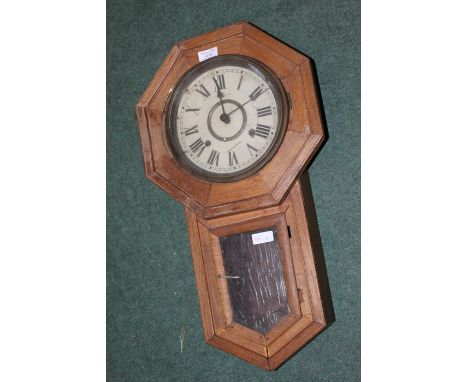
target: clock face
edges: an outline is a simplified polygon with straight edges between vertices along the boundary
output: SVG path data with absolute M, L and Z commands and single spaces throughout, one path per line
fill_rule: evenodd
M 186 73 L 177 84 L 168 104 L 166 120 L 166 134 L 169 145 L 175 157 L 183 167 L 198 177 L 211 181 L 225 182 L 239 180 L 255 173 L 269 161 L 279 147 L 287 127 L 287 97 L 280 81 L 266 66 L 248 57 L 236 55 L 223 55 L 205 61 L 197 65 Z

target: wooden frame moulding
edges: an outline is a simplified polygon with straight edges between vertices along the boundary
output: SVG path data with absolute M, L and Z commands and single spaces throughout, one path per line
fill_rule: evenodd
M 280 206 L 205 220 L 186 208 L 190 242 L 205 338 L 209 344 L 269 371 L 277 368 L 309 341 L 317 335 L 334 320 L 333 310 L 324 261 L 323 254 L 308 177 L 306 172 L 294 185 L 284 201 Z M 277 230 L 290 313 L 267 333 L 262 334 L 232 321 L 231 305 L 224 270 L 219 238 L 225 236 L 262 229 L 273 227 Z
M 282 201 L 296 179 L 303 171 L 324 141 L 324 130 L 319 108 L 317 86 L 313 77 L 310 59 L 249 23 L 242 22 L 177 43 L 172 49 L 137 104 L 136 111 L 141 138 L 146 176 L 177 200 L 205 219 L 278 205 Z M 232 183 L 220 183 L 204 181 L 189 173 L 177 162 L 167 144 L 164 134 L 167 102 L 176 84 L 183 74 L 199 62 L 197 52 L 217 47 L 219 56 L 229 54 L 239 54 L 259 60 L 269 68 L 280 80 L 290 100 L 289 120 L 284 139 L 277 152 L 269 163 L 252 176 Z

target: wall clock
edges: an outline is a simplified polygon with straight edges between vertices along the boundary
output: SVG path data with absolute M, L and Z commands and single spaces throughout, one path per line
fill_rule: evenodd
M 185 206 L 189 236 L 205 337 L 208 343 L 267 370 L 274 370 L 332 322 L 333 314 L 321 245 L 307 174 L 304 170 L 322 143 L 324 134 L 310 62 L 308 58 L 248 23 L 239 23 L 180 42 L 174 46 L 142 96 L 136 108 L 142 144 L 146 176 Z

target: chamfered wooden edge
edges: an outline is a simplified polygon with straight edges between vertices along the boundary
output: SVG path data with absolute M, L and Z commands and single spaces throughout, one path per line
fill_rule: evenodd
M 251 211 L 215 219 L 205 220 L 186 207 L 186 214 L 195 276 L 198 293 L 202 323 L 207 343 L 266 370 L 275 370 L 335 320 L 323 253 L 308 176 L 306 172 L 294 185 L 281 205 L 260 211 Z M 222 233 L 236 230 L 236 226 L 247 228 L 262 225 L 262 218 L 266 226 L 271 226 L 271 216 L 278 221 L 285 218 L 292 231 L 290 240 L 295 241 L 290 250 L 296 252 L 291 255 L 294 265 L 294 273 L 298 287 L 305 288 L 298 298 L 306 301 L 301 301 L 301 308 L 302 315 L 281 329 L 281 333 L 275 333 L 275 339 L 266 341 L 267 332 L 261 341 L 262 335 L 249 329 L 236 332 L 236 323 L 223 321 L 222 302 L 219 294 L 222 293 L 213 274 L 215 266 L 212 253 L 212 246 L 205 242 L 214 240 L 212 232 Z M 200 234 L 201 228 L 206 234 Z
M 145 172 L 149 179 L 198 215 L 206 219 L 277 205 L 282 201 L 298 176 L 305 168 L 324 140 L 324 130 L 316 93 L 317 89 L 311 70 L 310 59 L 247 22 L 241 22 L 177 43 L 171 50 L 142 96 L 136 107 L 136 112 L 141 138 Z M 189 68 L 198 63 L 197 51 L 218 45 L 219 54 L 238 53 L 257 58 L 271 68 L 281 80 L 292 102 L 288 127 L 284 141 L 274 158 L 254 176 L 235 182 L 222 184 L 203 181 L 182 170 L 173 171 L 178 165 L 164 141 L 163 126 L 166 102 L 179 76 Z
M 320 290 L 320 295 L 322 300 L 323 312 L 323 323 L 329 324 L 335 321 L 334 309 L 333 308 L 331 291 L 329 286 L 328 277 L 323 249 L 313 196 L 309 176 L 306 171 L 300 178 L 301 195 L 304 208 L 297 208 L 297 214 L 304 214 L 307 224 L 309 239 L 314 250 L 313 257 L 318 287 Z M 299 199 L 299 193 L 297 192 L 295 194 Z

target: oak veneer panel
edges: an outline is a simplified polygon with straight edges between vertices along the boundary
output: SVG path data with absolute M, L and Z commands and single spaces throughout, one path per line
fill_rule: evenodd
M 198 295 L 201 317 L 205 337 L 206 341 L 213 337 L 214 331 L 211 308 L 203 260 L 199 233 L 198 230 L 198 222 L 195 214 L 190 209 L 185 209 L 188 228 L 190 245 L 195 278 Z
M 209 232 L 204 225 L 199 224 L 198 231 L 200 236 L 201 248 L 208 293 L 210 302 L 215 307 L 220 307 L 222 299 L 221 294 L 217 286 L 218 279 L 214 259 L 212 253 L 211 238 Z M 224 327 L 229 323 L 225 321 L 225 315 L 221 309 L 212 309 L 212 320 L 215 330 Z
M 322 251 L 322 247 L 315 247 L 315 256 L 310 247 L 303 244 L 311 242 L 310 233 L 308 224 L 298 223 L 300 221 L 308 221 L 303 209 L 295 208 L 296 203 L 304 203 L 304 199 L 298 187 L 291 190 L 291 198 L 293 202 L 292 208 L 294 213 L 295 228 L 299 234 L 298 236 L 298 240 L 302 249 L 303 267 L 307 280 L 306 284 L 309 288 L 310 297 L 314 303 L 312 305 L 312 315 L 315 321 L 322 323 L 326 322 L 324 309 L 324 305 L 322 302 L 322 294 L 321 294 L 319 281 L 317 277 L 315 257 L 320 257 Z
M 249 23 L 243 23 L 243 32 L 249 36 L 253 40 L 260 42 L 265 46 L 281 55 L 283 59 L 286 59 L 296 65 L 299 65 L 307 59 L 306 57 L 290 47 L 286 45 L 277 39 L 269 35 L 262 31 L 258 28 Z
M 307 224 L 298 224 L 303 228 L 300 230 L 303 243 L 306 275 L 308 276 L 310 285 L 317 288 L 315 292 L 314 300 L 317 310 L 321 312 L 323 318 L 320 322 L 324 324 L 328 324 L 334 321 L 335 317 L 332 302 L 331 290 L 329 285 L 323 249 L 311 187 L 308 174 L 306 172 L 301 178 L 300 187 L 296 187 L 294 192 L 291 193 L 291 197 L 295 202 L 293 208 L 297 221 L 303 222 L 305 220 Z M 303 207 L 298 208 L 299 201 L 302 201 Z M 304 232 L 306 227 L 308 233 Z
M 222 52 L 222 54 L 241 54 L 241 45 L 243 40 L 243 36 L 233 36 L 223 40 L 219 40 L 198 46 L 194 49 L 183 51 L 182 55 L 190 60 L 195 66 L 199 61 L 198 56 L 198 52 L 212 48 L 217 46 L 218 52 Z
M 297 155 L 294 161 L 290 165 L 287 172 L 283 174 L 280 180 L 276 185 L 272 195 L 277 200 L 281 201 L 282 199 L 290 189 L 292 185 L 291 181 L 291 177 L 294 173 L 298 172 L 300 173 L 304 171 L 307 165 L 323 142 L 323 136 L 312 134 L 307 138 L 301 150 Z
M 177 165 L 174 159 L 165 156 L 159 160 L 159 175 L 169 181 L 176 179 L 185 179 L 184 183 L 180 183 L 180 187 L 178 187 L 181 191 L 187 195 L 194 195 L 200 203 L 207 203 L 211 190 L 212 185 L 209 183 L 199 181 L 193 177 L 188 175 L 189 174 Z M 161 149 L 161 145 L 165 144 L 158 140 L 155 140 L 159 143 L 155 144 L 156 149 Z
M 259 176 L 246 178 L 238 182 L 236 187 L 233 187 L 232 183 L 213 183 L 208 200 L 210 204 L 214 206 L 228 202 L 232 202 L 241 201 L 247 199 L 251 199 L 257 196 L 263 195 L 267 195 L 272 191 L 268 184 L 263 181 Z
M 166 57 L 160 68 L 161 69 L 156 72 L 147 88 L 140 99 L 137 108 L 142 108 L 146 107 L 155 95 L 158 90 L 161 83 L 167 76 L 171 71 L 174 64 L 177 60 L 181 52 L 181 50 L 176 46 L 174 46 Z
M 326 328 L 326 326 L 316 322 L 312 322 L 304 329 L 300 332 L 273 355 L 269 356 L 268 361 L 270 370 L 273 370 L 277 368 L 291 357 L 300 349 L 309 342 L 311 338 L 313 338 Z
M 140 128 L 141 146 L 143 157 L 145 173 L 153 182 L 154 180 L 150 176 L 155 173 L 155 164 L 151 147 L 151 142 L 150 135 L 148 127 L 148 119 L 146 109 L 137 107 L 136 109 L 136 113 Z
M 255 344 L 260 345 L 263 347 L 266 345 L 265 338 L 262 334 L 251 329 L 241 325 L 235 322 L 231 322 L 224 330 L 239 337 L 241 337 Z
M 263 336 L 257 336 L 253 334 L 251 330 L 235 323 L 230 324 L 230 325 L 216 333 L 218 337 L 225 339 L 233 343 L 243 347 L 260 355 L 266 357 L 268 356 L 265 341 Z
M 165 95 L 165 97 L 157 97 L 153 96 L 148 100 L 147 105 L 151 111 L 164 111 L 165 104 L 173 86 L 174 82 L 178 80 L 187 70 L 191 68 L 191 63 L 184 57 L 182 53 L 179 53 L 176 61 L 172 64 L 169 72 L 166 72 L 164 77 L 161 77 L 153 91 L 156 90 L 161 93 Z
M 259 217 L 253 221 L 253 219 L 243 220 L 240 222 L 232 222 L 225 225 L 210 229 L 210 230 L 218 239 L 225 236 L 236 234 L 240 232 L 245 232 L 259 230 L 263 229 L 264 227 L 277 226 L 278 222 L 281 218 L 281 214 L 272 214 L 267 216 Z
M 296 281 L 300 306 L 300 309 L 303 315 L 312 316 L 312 313 L 310 301 L 310 294 L 307 277 L 305 273 L 304 265 L 304 261 L 301 248 L 301 243 L 299 238 L 294 238 L 290 241 L 291 253 L 295 271 Z M 285 214 L 288 225 L 292 232 L 297 232 L 297 223 L 292 209 L 288 209 Z
M 166 192 L 183 204 L 187 208 L 188 208 L 196 214 L 203 217 L 205 210 L 203 205 L 194 199 L 189 197 L 189 195 L 178 188 L 174 187 L 173 183 L 172 183 L 163 177 L 158 174 L 158 173 L 154 171 L 147 173 L 149 179 L 153 182 L 159 187 Z
M 302 81 L 305 97 L 304 101 L 307 106 L 309 111 L 310 125 L 312 133 L 317 135 L 324 136 L 324 129 L 323 125 L 322 116 L 319 108 L 318 91 L 318 85 L 315 81 L 312 70 L 311 62 L 307 58 L 300 66 L 303 81 Z
M 242 346 L 236 344 L 219 336 L 215 335 L 208 340 L 209 344 L 240 358 L 263 369 L 270 370 L 269 362 L 267 357 L 262 354 L 257 353 Z
M 238 201 L 225 204 L 221 204 L 212 206 L 208 206 L 204 209 L 203 213 L 199 215 L 206 219 L 215 218 L 221 217 L 252 210 L 259 209 L 268 208 L 277 203 L 276 199 L 270 194 L 254 197 L 256 198 L 249 198 Z
M 309 110 L 307 104 L 303 102 L 305 95 L 302 74 L 298 66 L 296 69 L 282 79 L 282 82 L 289 95 L 291 106 L 289 112 L 289 119 L 288 130 L 309 135 L 311 132 Z
M 240 53 L 243 55 L 254 57 L 260 61 L 269 63 L 269 67 L 279 78 L 283 78 L 293 71 L 297 67 L 292 63 L 283 57 L 279 55 L 273 50 L 259 43 L 255 40 L 251 38 L 247 35 L 244 39 L 242 43 Z
M 257 221 L 258 219 L 265 218 L 273 216 L 279 216 L 286 211 L 289 205 L 286 203 L 281 204 L 281 205 L 273 207 L 245 212 L 242 216 L 243 222 L 253 221 Z M 225 216 L 218 217 L 215 219 L 204 220 L 204 224 L 211 230 L 215 230 L 218 228 L 228 227 L 231 225 L 236 225 L 238 221 L 233 221 L 231 215 Z
M 304 142 L 307 138 L 306 134 L 296 132 L 288 130 L 285 135 L 283 142 L 277 153 L 277 158 L 266 165 L 263 172 L 261 174 L 265 183 L 266 183 L 273 189 L 290 167 L 292 162 L 294 162 L 298 156 L 298 152 L 304 147 Z
M 221 308 L 226 326 L 233 322 L 232 315 L 232 311 L 229 294 L 227 280 L 224 267 L 222 253 L 219 240 L 212 234 L 210 232 L 211 251 L 213 259 L 215 276 L 217 280 L 217 288 L 219 295 L 220 300 Z
M 301 319 L 301 316 L 295 313 L 291 312 L 280 322 L 275 326 L 267 333 L 265 334 L 264 339 L 267 350 L 270 345 L 277 340 L 292 326 Z
M 283 332 L 281 336 L 271 343 L 269 345 L 267 349 L 268 351 L 268 356 L 270 357 L 280 350 L 289 342 L 300 333 L 307 327 L 314 322 L 311 318 L 303 316 L 292 325 Z
M 201 46 L 218 42 L 219 40 L 228 38 L 237 35 L 242 34 L 246 23 L 245 22 L 241 22 L 235 24 L 212 31 L 206 33 L 177 43 L 176 46 L 181 50 L 188 50 L 196 48 Z
M 283 213 L 278 220 L 277 228 L 281 250 L 281 257 L 283 266 L 284 274 L 286 280 L 289 304 L 291 313 L 300 316 L 301 314 L 298 291 L 296 281 L 296 272 L 293 265 L 290 245 L 288 224 Z

